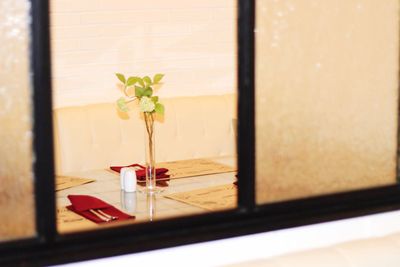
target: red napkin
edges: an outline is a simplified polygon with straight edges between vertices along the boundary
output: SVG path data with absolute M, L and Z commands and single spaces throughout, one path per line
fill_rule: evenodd
M 106 222 L 102 220 L 97 216 L 88 210 L 93 209 L 99 209 L 105 213 L 112 216 L 118 217 L 118 219 L 113 221 L 120 221 L 130 219 L 134 219 L 135 217 L 122 212 L 113 206 L 95 197 L 90 196 L 86 195 L 68 195 L 68 199 L 69 199 L 72 205 L 66 207 L 70 210 L 96 223 L 100 224 Z
M 132 165 L 124 166 L 111 166 L 110 169 L 119 173 L 123 167 L 137 167 L 141 168 L 135 171 L 136 172 L 137 180 L 138 184 L 142 185 L 145 183 L 146 177 L 146 171 L 144 166 L 137 164 L 130 164 Z M 169 179 L 170 175 L 166 174 L 169 170 L 165 168 L 156 168 L 156 181 L 158 185 L 163 186 L 168 186 L 168 183 L 165 183 L 170 180 Z

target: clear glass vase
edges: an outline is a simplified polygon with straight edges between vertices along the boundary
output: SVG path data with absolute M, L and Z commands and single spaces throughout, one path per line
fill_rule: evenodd
M 145 156 L 146 178 L 146 186 L 145 191 L 149 193 L 158 192 L 162 190 L 157 186 L 156 181 L 156 173 L 155 150 L 155 132 L 154 117 L 153 113 L 144 112 L 145 130 Z

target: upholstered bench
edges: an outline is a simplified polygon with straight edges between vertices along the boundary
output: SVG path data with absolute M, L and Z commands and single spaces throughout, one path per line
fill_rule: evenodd
M 112 165 L 122 165 L 144 162 L 144 122 L 140 115 L 137 105 L 132 105 L 132 109 L 127 113 L 118 112 L 115 102 L 81 106 L 65 107 L 54 110 L 54 130 L 56 169 L 57 174 L 107 168 Z M 156 160 L 160 162 L 187 159 L 226 156 L 234 156 L 236 144 L 234 131 L 231 120 L 236 117 L 236 97 L 230 94 L 224 95 L 166 98 L 161 100 L 165 106 L 165 114 L 156 124 Z

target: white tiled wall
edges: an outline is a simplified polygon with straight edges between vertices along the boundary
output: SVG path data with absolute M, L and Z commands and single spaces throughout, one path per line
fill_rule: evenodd
M 53 70 L 53 99 L 55 107 L 84 104 L 96 102 L 112 102 L 121 95 L 116 88 L 117 81 L 113 73 L 118 72 L 134 75 L 152 75 L 159 72 L 165 73 L 164 85 L 158 93 L 162 97 L 232 93 L 236 91 L 236 56 L 237 9 L 235 0 L 147 0 L 86 0 L 82 1 L 72 0 L 51 0 L 51 35 Z

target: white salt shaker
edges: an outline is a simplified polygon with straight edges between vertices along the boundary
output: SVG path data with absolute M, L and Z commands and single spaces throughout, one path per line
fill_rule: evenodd
M 123 167 L 125 168 L 121 168 L 120 173 L 120 184 L 121 190 L 124 190 L 124 177 L 126 172 L 129 168 L 127 167 Z
M 136 191 L 136 187 L 137 179 L 135 170 L 128 168 L 129 169 L 124 172 L 123 181 L 123 190 L 126 192 L 134 192 Z

